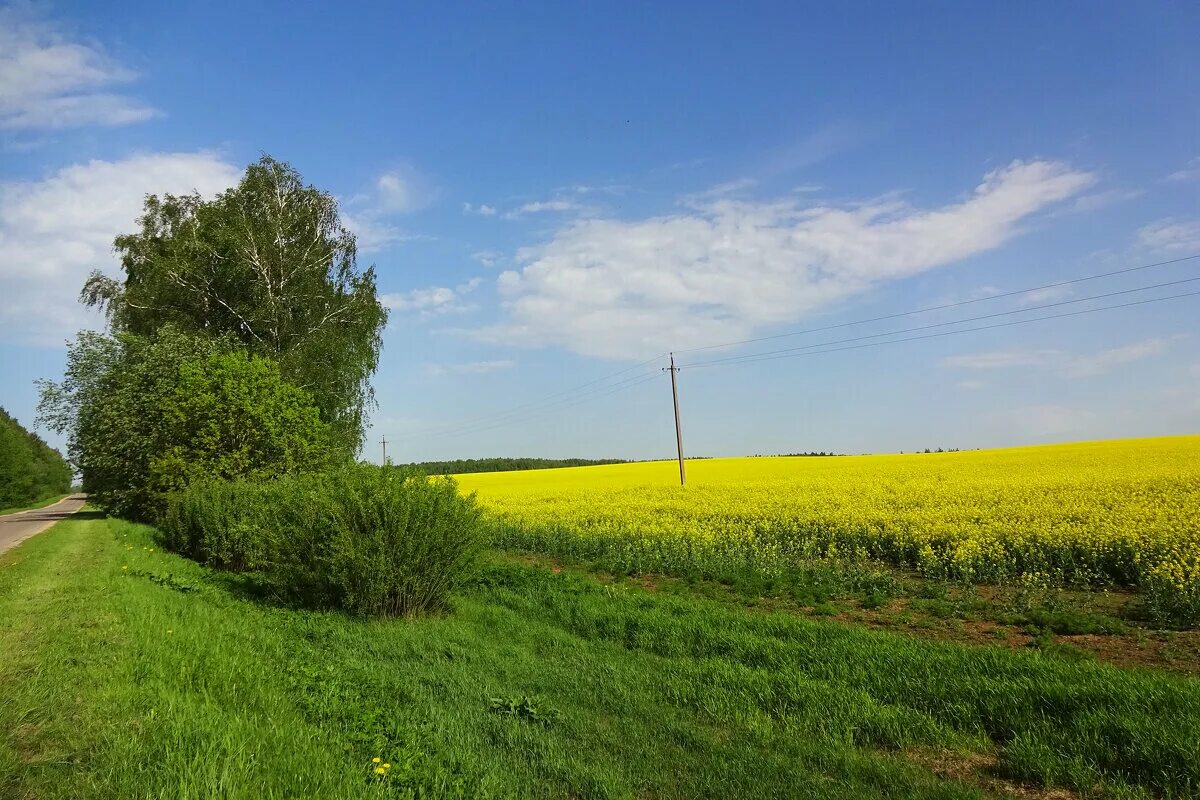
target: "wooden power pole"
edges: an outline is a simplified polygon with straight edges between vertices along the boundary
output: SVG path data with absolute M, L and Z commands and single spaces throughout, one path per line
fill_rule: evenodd
M 675 364 L 673 354 L 671 352 L 669 371 L 671 375 L 671 383 L 672 389 L 678 461 L 681 487 L 686 485 L 686 481 L 679 409 L 677 383 L 677 373 L 679 369 Z
M 381 438 L 381 443 L 383 450 L 383 464 L 386 465 L 388 464 L 386 446 L 387 446 L 386 435 Z

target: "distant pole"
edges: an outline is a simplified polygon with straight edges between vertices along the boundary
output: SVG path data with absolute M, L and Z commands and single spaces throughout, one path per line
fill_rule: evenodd
M 671 381 L 673 400 L 676 437 L 680 479 L 681 487 L 686 484 L 682 439 L 677 386 L 677 373 L 680 369 L 675 365 L 673 353 L 671 353 L 669 371 L 671 375 Z
M 387 449 L 386 451 L 387 443 L 386 436 L 384 435 L 381 440 L 381 444 L 383 449 L 383 463 L 385 466 L 388 462 L 387 455 Z

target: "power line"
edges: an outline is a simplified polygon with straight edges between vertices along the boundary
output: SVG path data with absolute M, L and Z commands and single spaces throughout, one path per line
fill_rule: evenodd
M 1074 304 L 1188 283 L 1200 280 L 1200 276 L 1085 297 L 1016 309 L 909 328 L 830 341 L 777 350 L 731 356 L 700 362 L 691 366 L 698 366 L 737 361 L 744 359 L 812 349 L 831 345 L 877 338 L 918 331 L 951 326 L 976 321 Z
M 877 342 L 872 342 L 822 350 L 810 350 L 806 352 L 783 352 L 779 354 L 759 354 L 745 357 L 739 361 L 719 361 L 701 362 L 682 369 L 696 369 L 717 366 L 734 366 L 743 364 L 845 351 L 942 337 L 966 333 L 1038 322 L 1142 305 L 1200 295 L 1200 291 L 1184 293 L 1064 313 L 974 327 Z
M 976 303 L 1002 299 L 1032 292 L 1061 287 L 1075 284 L 1193 260 L 1200 258 L 1200 253 L 1179 258 L 1134 266 L 1116 270 L 1053 283 L 976 298 L 847 322 L 754 338 L 708 345 L 691 348 L 676 349 L 675 353 L 686 353 L 734 346 L 802 335 L 909 316 L 929 312 L 954 308 Z
M 694 369 L 843 351 L 1017 325 L 1194 296 L 1200 292 L 1193 292 L 1077 311 L 942 332 L 835 348 L 831 346 L 962 324 L 970 322 L 1080 303 L 1196 281 L 1200 276 L 1124 290 L 927 325 L 778 350 L 732 356 L 680 366 L 679 369 Z M 552 393 L 502 411 L 473 417 L 440 429 L 403 434 L 399 438 L 404 440 L 449 437 L 484 432 L 515 424 L 639 386 L 658 377 L 659 371 L 638 374 L 613 383 L 607 383 L 615 378 L 655 362 L 667 355 L 663 353 L 646 360 L 567 389 Z M 825 326 L 742 340 L 676 350 L 677 353 L 689 353 L 791 337 L 904 317 L 1021 295 L 1200 259 L 1200 253 L 987 296 Z

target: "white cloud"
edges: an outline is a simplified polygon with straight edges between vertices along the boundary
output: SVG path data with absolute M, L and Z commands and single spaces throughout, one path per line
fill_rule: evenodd
M 416 175 L 410 171 L 391 171 L 383 174 L 376 180 L 376 191 L 380 210 L 392 213 L 408 213 L 424 207 L 429 202 L 430 194 Z
M 434 375 L 461 374 L 475 375 L 492 373 L 512 368 L 517 364 L 512 360 L 489 360 L 454 364 L 432 364 L 426 365 L 427 371 Z
M 462 204 L 463 212 L 467 214 L 476 214 L 482 216 L 489 217 L 494 216 L 497 212 L 495 207 L 485 204 L 479 204 L 477 207 L 467 201 Z
M 143 121 L 161 115 L 156 109 L 136 99 L 109 91 L 113 85 L 133 81 L 136 73 L 111 61 L 98 46 L 69 40 L 55 25 L 36 19 L 23 8 L 0 8 L 0 128 L 17 130 L 65 128 L 90 125 L 119 126 Z
M 1088 355 L 1075 355 L 1060 350 L 1050 349 L 984 352 L 946 357 L 940 361 L 941 367 L 953 369 L 984 370 L 1023 368 L 1052 369 L 1072 377 L 1087 377 L 1106 373 L 1119 366 L 1147 359 L 1164 353 L 1170 348 L 1171 342 L 1182 336 L 1158 337 L 1104 350 Z
M 380 301 L 386 308 L 403 312 L 413 312 L 424 318 L 453 313 L 463 313 L 474 310 L 476 306 L 465 301 L 463 297 L 481 286 L 484 279 L 476 277 L 454 287 L 430 287 L 380 295 Z
M 86 275 L 95 267 L 115 273 L 116 261 L 111 249 L 115 235 L 134 230 L 147 193 L 184 193 L 196 190 L 209 197 L 237 182 L 240 170 L 213 153 L 201 152 L 138 155 L 119 161 L 92 161 L 63 168 L 42 180 L 0 183 L 0 337 L 38 343 L 59 343 L 85 323 L 99 323 L 75 301 Z
M 506 297 L 507 321 L 476 333 L 480 338 L 524 345 L 561 344 L 581 354 L 612 358 L 639 358 L 673 347 L 746 338 L 762 326 L 791 323 L 810 313 L 863 292 L 881 282 L 911 276 L 995 248 L 1019 232 L 1021 223 L 1033 214 L 1088 187 L 1094 178 L 1058 162 L 1016 162 L 987 174 L 981 184 L 963 201 L 930 210 L 913 209 L 892 199 L 850 207 L 799 207 L 795 198 L 771 202 L 741 202 L 723 198 L 686 213 L 630 222 L 607 219 L 579 220 L 559 231 L 549 242 L 517 252 L 522 269 L 503 273 L 497 283 Z
M 1171 217 L 1148 224 L 1138 230 L 1138 239 L 1141 244 L 1153 250 L 1167 252 L 1187 251 L 1191 252 L 1200 251 L 1200 220 L 1178 220 Z
M 1190 182 L 1200 180 L 1200 157 L 1190 159 L 1184 168 L 1168 175 L 1166 180 L 1172 182 Z

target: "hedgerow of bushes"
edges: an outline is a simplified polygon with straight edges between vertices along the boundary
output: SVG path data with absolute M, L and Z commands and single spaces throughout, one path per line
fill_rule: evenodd
M 408 616 L 445 608 L 450 592 L 470 576 L 483 543 L 482 521 L 473 496 L 460 495 L 453 480 L 389 468 L 357 465 L 323 473 L 296 475 L 270 481 L 198 482 L 170 495 L 160 522 L 168 547 L 217 569 L 259 572 L 277 597 L 312 607 L 339 608 L 365 615 Z

